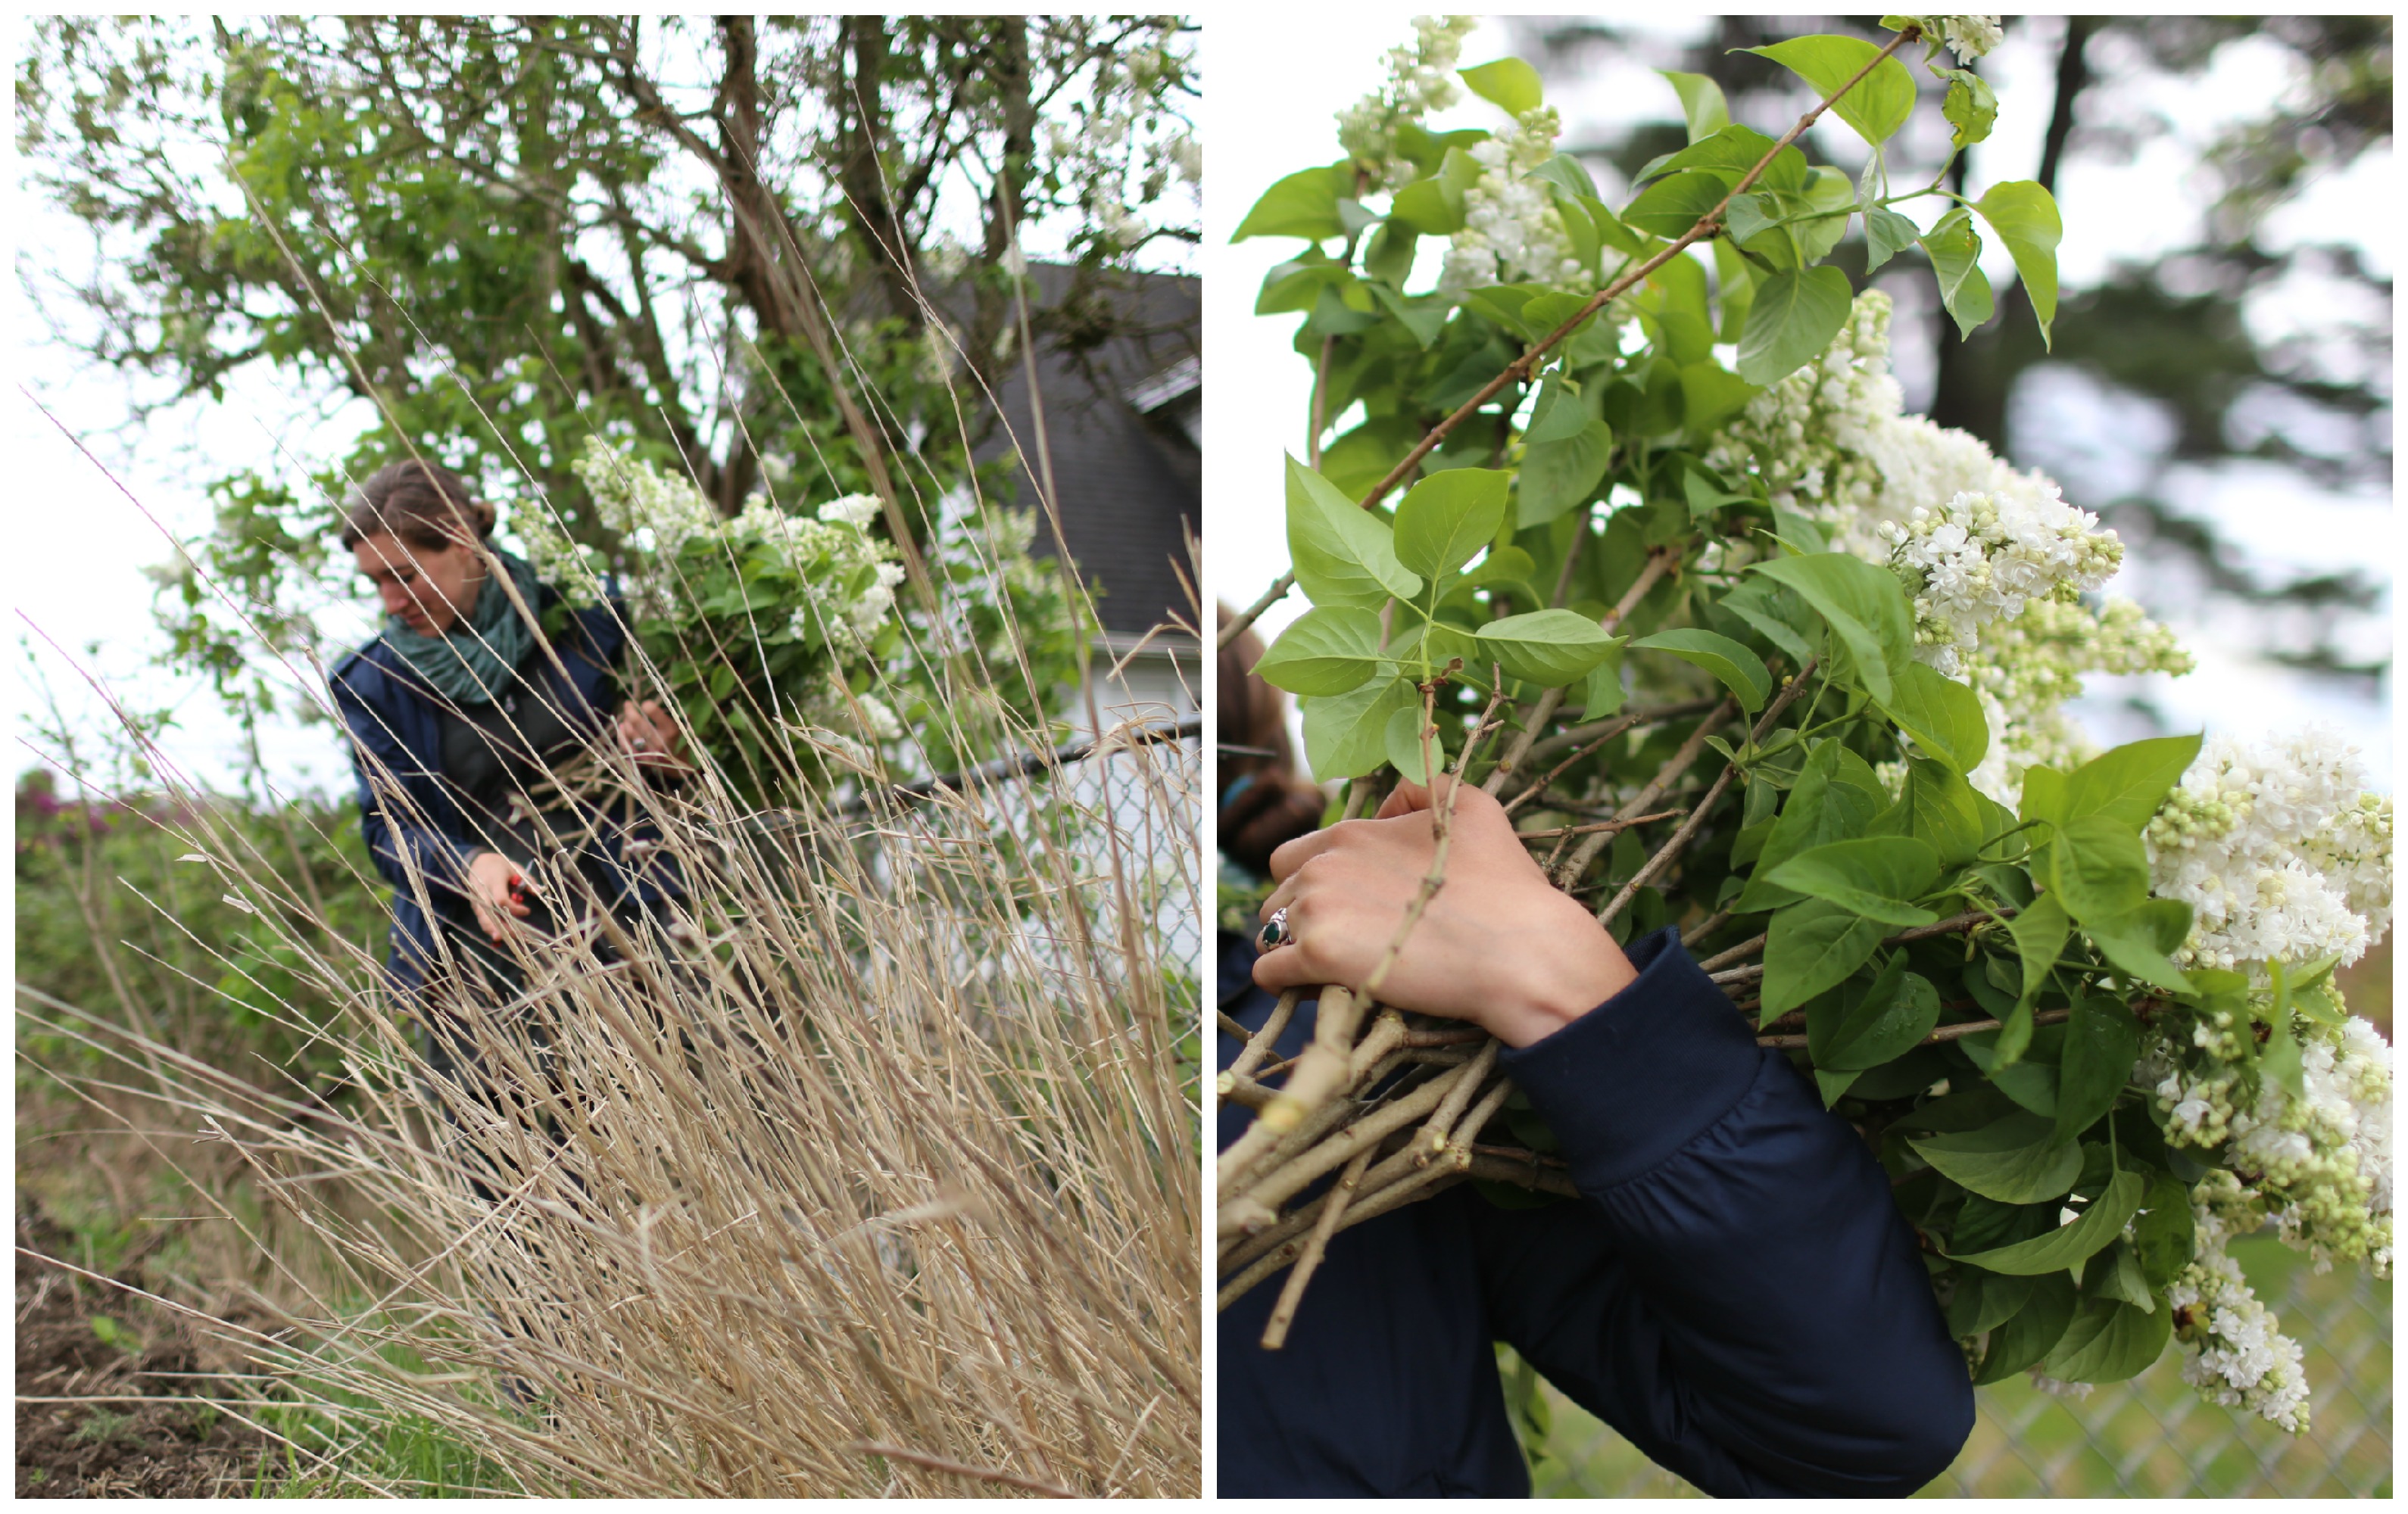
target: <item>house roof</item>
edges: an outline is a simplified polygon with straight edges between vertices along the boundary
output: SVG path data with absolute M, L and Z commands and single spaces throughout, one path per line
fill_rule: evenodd
M 1172 564 L 1187 565 L 1185 537 L 1200 527 L 1200 281 L 1194 277 L 1092 273 L 1082 289 L 1070 265 L 1034 264 L 1030 266 L 1040 320 L 1036 364 L 1063 533 L 1108 633 L 1135 638 L 1173 616 L 1193 624 L 1196 608 Z M 1042 507 L 1038 440 L 1024 364 L 1014 361 L 998 391 L 1004 421 L 977 450 L 981 462 L 1019 451 L 1018 503 Z M 1033 550 L 1053 556 L 1052 532 L 1040 525 Z

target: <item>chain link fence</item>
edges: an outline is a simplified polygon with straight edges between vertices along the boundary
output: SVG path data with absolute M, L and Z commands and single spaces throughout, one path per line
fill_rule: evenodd
M 2256 1417 L 2206 1404 L 2181 1375 L 2186 1353 L 2175 1345 L 2142 1377 L 2066 1398 L 2042 1393 L 2021 1377 L 1979 1391 L 1976 1427 L 1955 1463 L 1922 1495 L 1986 1497 L 2389 1496 L 2392 1489 L 2391 1285 L 2351 1267 L 2316 1277 L 2303 1259 L 2268 1236 L 2235 1241 L 2230 1251 L 2288 1335 L 2302 1345 L 2312 1396 L 2311 1429 L 2296 1437 Z M 1697 1489 L 1655 1466 L 1619 1435 L 1552 1393 L 1553 1424 L 1535 1491 L 1543 1496 L 1697 1497 Z

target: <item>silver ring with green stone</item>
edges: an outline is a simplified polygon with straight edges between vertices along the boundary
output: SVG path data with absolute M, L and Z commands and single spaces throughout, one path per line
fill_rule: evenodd
M 1266 953 L 1277 948 L 1293 944 L 1294 936 L 1286 928 L 1287 906 L 1274 911 L 1258 935 L 1258 949 Z

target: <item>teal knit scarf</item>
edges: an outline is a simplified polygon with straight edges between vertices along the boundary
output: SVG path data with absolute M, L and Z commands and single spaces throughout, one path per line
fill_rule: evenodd
M 383 637 L 415 673 L 457 705 L 488 703 L 501 692 L 536 640 L 536 630 L 519 615 L 509 594 L 494 585 L 489 578 L 480 587 L 470 613 L 441 636 L 420 636 L 396 617 L 388 615 L 383 621 Z M 522 559 L 495 548 L 493 556 L 507 568 L 522 596 L 532 609 L 539 588 L 535 568 Z

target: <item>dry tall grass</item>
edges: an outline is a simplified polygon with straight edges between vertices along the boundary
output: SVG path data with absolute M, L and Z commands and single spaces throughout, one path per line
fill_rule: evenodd
M 514 947 L 529 987 L 467 1015 L 500 1099 L 429 1087 L 370 962 L 298 930 L 361 1095 L 342 1112 L 286 1098 L 55 1002 L 41 1010 L 110 1048 L 172 1122 L 230 1142 L 261 1186 L 322 1238 L 337 1287 L 317 1267 L 283 1269 L 289 1331 L 246 1335 L 262 1364 L 363 1396 L 479 1445 L 532 1493 L 733 1496 L 1013 1493 L 1191 1495 L 1200 1491 L 1199 1195 L 1190 964 L 1164 960 L 1163 916 L 1194 901 L 1195 754 L 1176 745 L 1125 745 L 1086 764 L 1119 768 L 1116 799 L 1072 769 L 854 815 L 743 818 L 708 778 L 676 797 L 640 789 L 691 883 L 666 931 L 623 930 L 606 920 Z M 190 846 L 266 922 L 307 919 L 307 906 L 196 805 Z M 386 1359 L 397 1345 L 437 1369 L 404 1373 Z M 494 1407 L 496 1375 L 522 1407 Z

